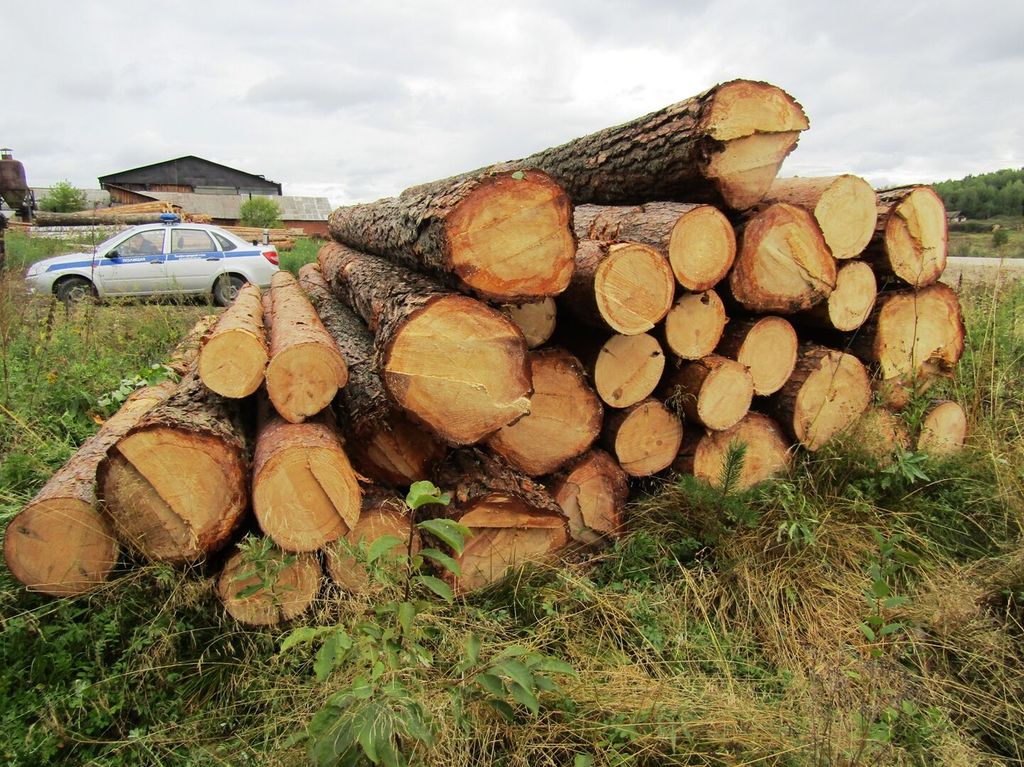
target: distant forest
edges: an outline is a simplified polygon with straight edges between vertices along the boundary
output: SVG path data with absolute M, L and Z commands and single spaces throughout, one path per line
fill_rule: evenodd
M 1006 169 L 979 175 L 971 175 L 959 180 L 949 180 L 931 185 L 944 201 L 947 210 L 961 212 L 967 217 L 973 219 L 985 219 L 995 216 L 1024 216 L 1024 168 L 1020 169 Z

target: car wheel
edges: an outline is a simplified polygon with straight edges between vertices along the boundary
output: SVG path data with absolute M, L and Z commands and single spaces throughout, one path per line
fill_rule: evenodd
M 93 296 L 94 292 L 92 283 L 87 279 L 80 277 L 69 277 L 58 283 L 55 289 L 56 298 L 68 306 L 73 305 Z
M 235 275 L 223 275 L 216 281 L 213 291 L 213 295 L 216 305 L 224 307 L 230 305 L 236 298 L 240 290 L 245 285 L 245 280 Z

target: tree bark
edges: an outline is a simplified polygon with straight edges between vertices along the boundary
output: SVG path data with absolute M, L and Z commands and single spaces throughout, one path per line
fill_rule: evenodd
M 359 314 L 375 334 L 375 362 L 388 393 L 399 406 L 449 444 L 462 445 L 480 441 L 528 412 L 532 390 L 525 342 L 519 329 L 500 313 L 471 298 L 447 292 L 430 279 L 332 242 L 320 249 L 319 262 L 323 275 L 334 291 Z
M 247 284 L 241 290 L 235 300 L 221 315 L 214 329 L 205 338 L 199 356 L 199 375 L 205 385 L 219 395 L 230 398 L 243 398 L 255 392 L 262 383 L 269 358 L 263 320 L 263 306 L 261 290 L 258 286 Z
M 925 415 L 917 441 L 917 450 L 939 456 L 947 456 L 957 452 L 963 448 L 966 442 L 969 430 L 967 416 L 962 406 L 954 401 L 945 400 L 936 402 Z
M 693 474 L 715 487 L 721 488 L 730 451 L 737 445 L 742 445 L 744 450 L 738 474 L 732 484 L 732 491 L 744 490 L 772 476 L 788 471 L 792 461 L 790 446 L 780 426 L 768 416 L 755 412 L 749 412 L 738 423 L 726 430 L 708 432 L 697 443 L 693 458 Z
M 851 332 L 861 327 L 870 315 L 877 296 L 877 284 L 873 270 L 866 262 L 858 261 L 846 261 L 838 269 L 836 283 L 836 287 L 824 302 L 794 316 L 794 321 L 824 329 Z
M 641 206 L 623 207 L 586 205 L 577 207 L 574 212 L 574 229 L 579 240 L 624 241 L 641 243 L 656 249 L 666 257 L 679 284 L 686 290 L 699 293 L 710 289 L 724 278 L 733 264 L 736 254 L 736 239 L 734 229 L 726 217 L 715 207 L 703 204 L 652 202 Z
M 648 398 L 635 405 L 611 413 L 606 419 L 602 438 L 605 446 L 628 475 L 635 477 L 650 476 L 670 466 L 679 451 L 684 432 L 681 419 L 660 401 L 653 398 Z
M 549 297 L 540 301 L 518 304 L 507 304 L 502 306 L 500 311 L 522 330 L 528 349 L 534 349 L 548 342 L 554 332 L 556 326 L 557 312 L 556 303 L 553 298 Z
M 570 228 L 571 204 L 563 189 L 546 175 L 535 170 L 509 172 L 485 170 L 406 189 L 400 196 L 336 209 L 329 218 L 329 231 L 335 240 L 354 249 L 390 259 L 410 269 L 424 271 L 454 287 L 500 303 L 529 301 L 563 292 L 571 276 L 574 242 Z
M 219 318 L 217 314 L 208 314 L 200 317 L 177 345 L 167 361 L 167 366 L 179 376 L 185 376 L 196 362 L 198 358 L 202 342 L 216 324 Z
M 281 271 L 274 275 L 266 304 L 267 313 L 264 318 L 270 341 L 270 359 L 265 373 L 267 393 L 277 412 L 288 422 L 299 423 L 324 409 L 347 382 L 348 374 L 344 359 L 306 296 L 290 273 Z
M 922 186 L 909 186 L 877 192 L 877 222 L 873 238 L 864 253 L 864 259 L 870 263 L 880 277 L 886 281 L 892 280 L 916 288 L 924 288 L 937 282 L 945 268 L 947 259 L 948 226 L 943 202 L 931 188 Z
M 551 482 L 551 494 L 569 520 L 570 532 L 573 539 L 588 543 L 594 543 L 607 536 L 619 536 L 624 530 L 624 511 L 629 492 L 627 476 L 615 460 L 606 451 L 595 449 L 580 457 L 553 478 Z
M 724 305 L 715 290 L 709 289 L 700 293 L 686 293 L 680 296 L 665 318 L 662 330 L 666 347 L 677 357 L 688 360 L 697 360 L 712 354 L 719 342 L 726 327 L 728 319 Z
M 736 361 L 748 368 L 753 380 L 755 395 L 767 396 L 779 390 L 790 376 L 796 363 L 799 341 L 797 334 L 790 322 L 781 317 L 767 316 L 766 317 L 732 320 L 726 329 L 715 353 Z
M 217 581 L 216 592 L 229 614 L 241 623 L 252 626 L 273 626 L 293 619 L 306 612 L 319 592 L 323 573 L 314 554 L 290 554 L 276 549 L 265 559 L 257 560 L 239 551 L 228 560 Z
M 734 426 L 749 410 L 753 396 L 753 380 L 747 368 L 740 363 L 718 355 L 711 355 L 700 360 L 684 362 L 665 377 L 662 394 L 666 401 L 681 408 L 685 414 L 687 421 L 700 424 L 711 430 L 720 431 Z

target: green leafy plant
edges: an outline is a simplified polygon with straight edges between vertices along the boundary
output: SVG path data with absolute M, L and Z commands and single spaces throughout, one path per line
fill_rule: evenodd
M 55 184 L 39 201 L 39 208 L 44 211 L 53 212 L 73 212 L 83 210 L 87 207 L 87 202 L 85 192 L 75 187 L 66 179 Z
M 174 370 L 165 364 L 153 364 L 130 377 L 122 378 L 117 387 L 99 396 L 95 402 L 104 414 L 109 415 L 117 411 L 133 392 L 144 387 L 158 384 L 168 380 L 175 381 L 179 378 Z
M 239 210 L 239 223 L 244 226 L 267 228 L 281 227 L 281 209 L 277 202 L 270 197 L 254 196 L 242 203 Z
M 863 592 L 871 612 L 858 627 L 867 640 L 873 643 L 872 655 L 881 656 L 883 652 L 883 643 L 905 629 L 904 623 L 888 620 L 889 612 L 906 604 L 909 597 L 893 594 L 893 579 L 905 566 L 918 564 L 918 556 L 903 546 L 906 537 L 898 533 L 887 537 L 872 527 L 872 533 L 878 545 L 878 553 L 869 564 L 867 573 L 870 579 L 869 587 Z
M 255 582 L 239 589 L 234 596 L 238 599 L 245 599 L 265 590 L 275 594 L 275 602 L 277 598 L 276 592 L 281 574 L 296 561 L 297 555 L 289 553 L 283 553 L 276 549 L 271 539 L 249 534 L 238 545 L 242 558 L 243 566 L 233 579 L 233 583 L 240 585 L 246 581 L 255 578 Z

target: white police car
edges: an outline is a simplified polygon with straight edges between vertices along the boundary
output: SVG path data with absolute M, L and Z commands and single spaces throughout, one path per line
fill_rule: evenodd
M 224 306 L 230 303 L 245 282 L 268 288 L 273 274 L 279 270 L 277 250 L 271 245 L 254 245 L 220 228 L 209 225 L 182 223 L 174 214 L 164 214 L 163 222 L 132 227 L 103 242 L 91 253 L 75 253 L 42 260 L 31 265 L 25 276 L 31 292 L 54 294 L 63 302 L 70 303 L 92 295 L 102 298 L 119 296 L 212 295 L 217 304 Z

